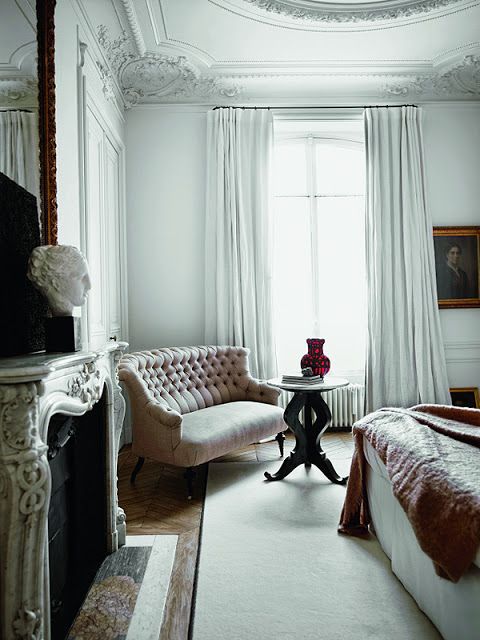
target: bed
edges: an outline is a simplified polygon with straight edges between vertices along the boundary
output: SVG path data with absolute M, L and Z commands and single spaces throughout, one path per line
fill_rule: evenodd
M 339 529 L 341 533 L 364 536 L 373 530 L 390 561 L 393 572 L 446 640 L 478 640 L 480 636 L 480 448 L 480 411 L 424 405 L 409 410 L 384 410 L 369 415 L 354 426 L 354 435 L 356 446 L 345 504 Z M 441 480 L 436 497 L 426 501 L 429 473 L 436 483 L 438 475 L 444 471 L 444 460 L 449 458 L 462 462 L 453 466 L 448 480 Z M 439 542 L 446 549 L 467 549 L 465 557 L 457 561 L 437 547 Z M 450 506 L 441 502 L 449 484 L 454 484 L 457 493 Z M 430 531 L 419 531 L 420 520 L 431 523 L 441 522 L 441 527 L 432 526 Z M 404 499 L 407 492 L 413 496 L 414 508 Z M 446 518 L 458 520 L 450 529 Z M 469 515 L 468 526 L 460 524 Z M 404 491 L 410 482 L 412 490 Z M 416 452 L 417 447 L 422 450 L 422 456 Z M 438 538 L 430 545 L 430 537 Z M 431 453 L 425 453 L 427 443 Z

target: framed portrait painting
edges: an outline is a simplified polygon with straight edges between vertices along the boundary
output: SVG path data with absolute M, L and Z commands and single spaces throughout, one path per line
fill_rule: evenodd
M 450 388 L 451 401 L 453 406 L 461 407 L 480 408 L 479 390 L 475 386 L 470 388 Z
M 480 227 L 476 226 L 458 227 L 448 226 L 450 227 L 434 227 L 433 232 L 434 240 L 435 262 L 438 302 L 440 308 L 480 307 Z

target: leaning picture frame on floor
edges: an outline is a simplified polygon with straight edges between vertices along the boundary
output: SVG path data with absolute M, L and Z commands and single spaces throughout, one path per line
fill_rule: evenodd
M 465 308 L 480 307 L 480 226 L 450 226 L 446 227 L 433 227 L 433 233 L 437 290 L 439 308 Z
M 450 393 L 453 406 L 462 407 L 476 408 L 480 408 L 480 402 L 479 391 L 477 387 L 471 387 L 467 388 L 450 388 Z

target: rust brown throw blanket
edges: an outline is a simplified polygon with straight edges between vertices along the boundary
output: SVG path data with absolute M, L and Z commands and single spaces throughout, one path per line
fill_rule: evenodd
M 437 574 L 456 582 L 470 566 L 480 545 L 480 427 L 480 410 L 436 405 L 418 405 L 410 409 L 388 408 L 374 412 L 356 423 L 353 428 L 355 447 L 339 529 L 340 533 L 359 536 L 368 535 L 369 514 L 366 487 L 366 462 L 363 450 L 362 435 L 366 438 L 376 450 L 385 465 L 392 485 L 393 493 L 403 508 L 412 526 L 421 548 L 434 562 Z

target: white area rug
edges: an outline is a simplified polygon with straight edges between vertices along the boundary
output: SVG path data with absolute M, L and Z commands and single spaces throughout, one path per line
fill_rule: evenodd
M 344 487 L 331 484 L 315 467 L 307 473 L 303 465 L 282 481 L 267 483 L 263 481 L 263 471 L 275 472 L 279 461 L 271 463 L 210 463 L 201 545 L 192 640 L 275 640 L 279 639 L 366 640 L 438 640 L 440 635 L 392 573 L 389 561 L 374 538 L 368 541 L 338 535 L 336 529 L 345 491 Z M 347 475 L 349 469 L 335 461 L 337 472 Z

